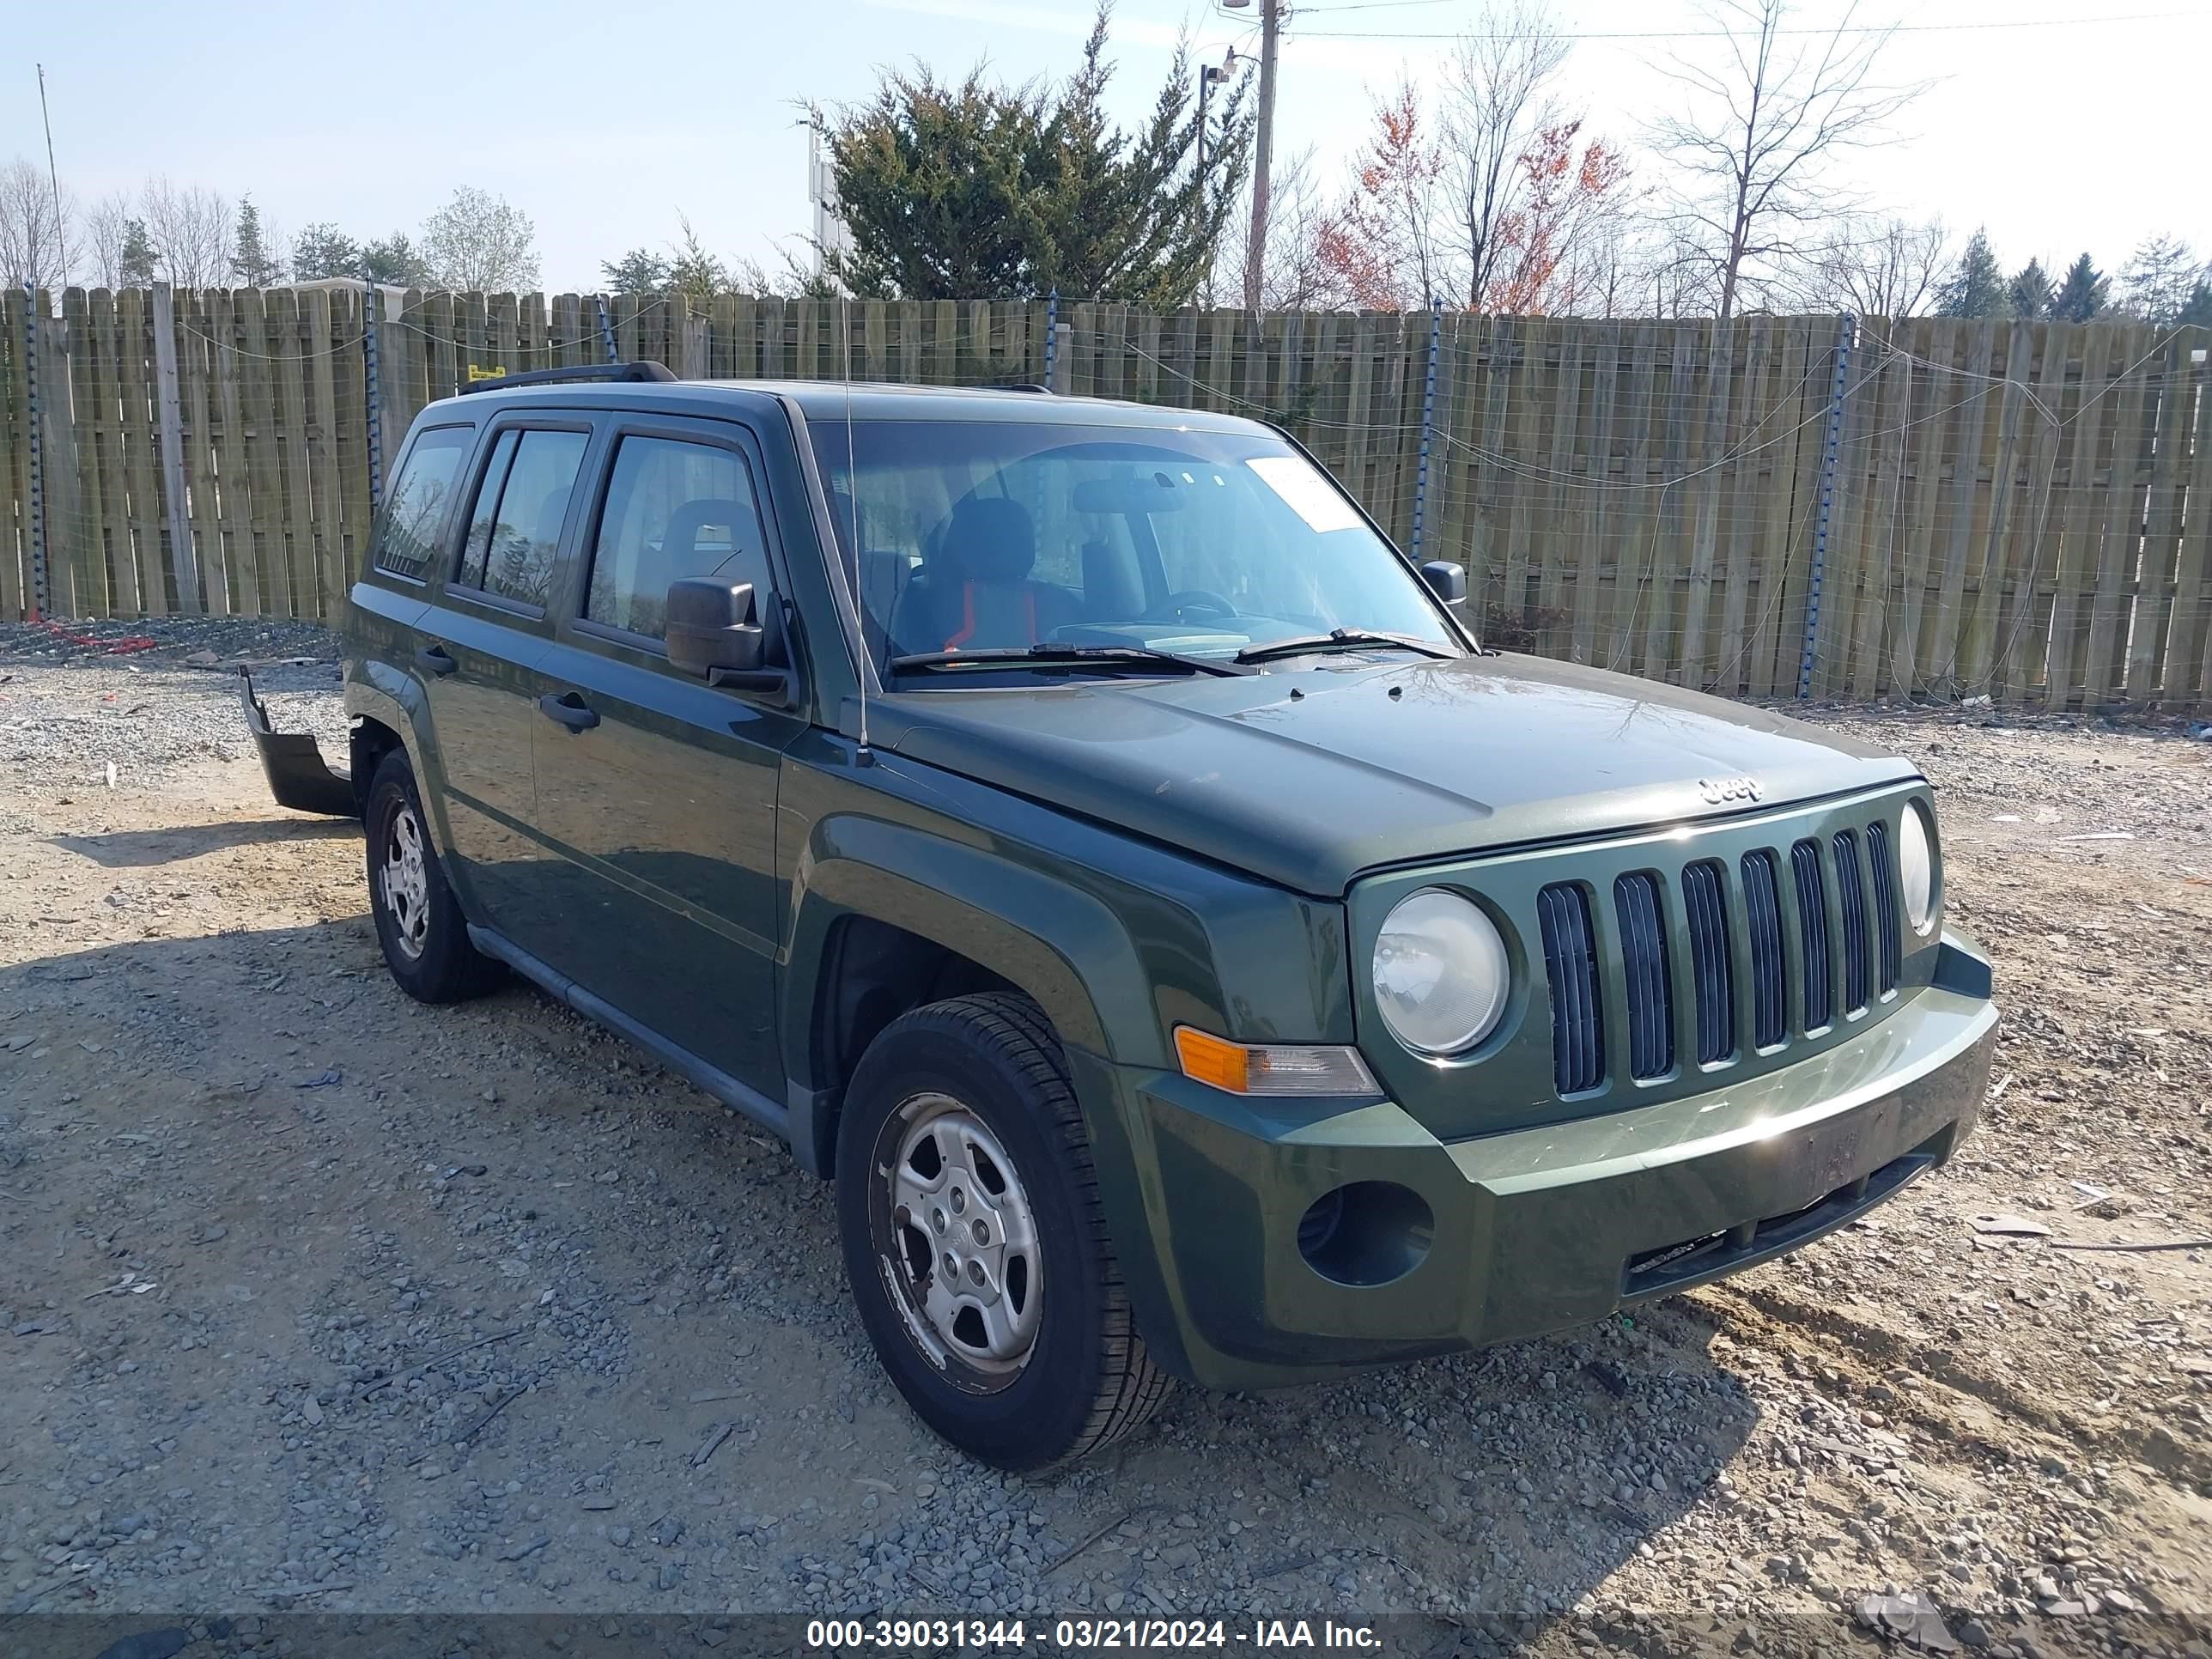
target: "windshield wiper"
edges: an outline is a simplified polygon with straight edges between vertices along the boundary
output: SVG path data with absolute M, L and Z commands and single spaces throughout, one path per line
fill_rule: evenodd
M 1176 653 L 1139 646 L 1067 644 L 1047 641 L 1024 647 L 1001 647 L 970 651 L 948 650 L 902 655 L 891 658 L 887 666 L 894 672 L 974 665 L 993 666 L 1155 667 L 1218 676 L 1237 674 L 1239 671 L 1227 661 Z
M 1248 665 L 1286 656 L 1311 653 L 1382 647 L 1406 648 L 1434 659 L 1452 659 L 1462 654 L 1430 641 L 1407 635 L 1339 628 L 1327 633 L 1266 642 L 1245 647 L 1236 653 L 1233 661 Z

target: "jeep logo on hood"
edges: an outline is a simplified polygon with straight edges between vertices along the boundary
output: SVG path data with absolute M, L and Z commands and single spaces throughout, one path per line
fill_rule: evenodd
M 1746 775 L 1717 779 L 1698 779 L 1698 783 L 1703 799 L 1709 804 L 1717 805 L 1735 801 L 1757 802 L 1761 797 L 1761 787 L 1756 780 Z

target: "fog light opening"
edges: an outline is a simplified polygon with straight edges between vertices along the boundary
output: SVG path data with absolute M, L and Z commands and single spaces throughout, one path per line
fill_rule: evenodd
M 1362 1287 L 1385 1285 L 1411 1273 L 1427 1255 L 1433 1238 L 1433 1215 L 1426 1201 L 1413 1190 L 1389 1182 L 1357 1182 L 1331 1190 L 1310 1205 L 1298 1223 L 1297 1241 L 1301 1255 L 1316 1273 L 1337 1284 Z

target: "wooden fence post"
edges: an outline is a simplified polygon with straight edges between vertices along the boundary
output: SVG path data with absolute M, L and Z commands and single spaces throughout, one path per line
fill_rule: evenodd
M 156 362 L 159 449 L 165 512 L 179 611 L 190 614 L 201 610 L 198 565 L 187 511 L 186 485 L 183 468 L 182 428 L 175 339 L 173 289 L 167 282 L 153 284 L 151 317 Z

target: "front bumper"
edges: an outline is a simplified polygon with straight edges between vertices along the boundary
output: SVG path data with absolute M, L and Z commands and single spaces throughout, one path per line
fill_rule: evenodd
M 1843 1224 L 1949 1157 L 1972 1127 L 1986 1088 L 1996 1018 L 1983 959 L 1963 940 L 1947 935 L 1936 983 L 1859 1036 L 1741 1085 L 1657 1104 L 1445 1144 L 1387 1101 L 1314 1115 L 1310 1103 L 1230 1097 L 1176 1075 L 1078 1059 L 1078 1082 L 1098 1139 L 1109 1214 L 1146 1341 L 1162 1364 L 1203 1386 L 1267 1388 L 1559 1330 L 1772 1258 Z M 1419 1263 L 1387 1283 L 1354 1285 L 1322 1276 L 1300 1250 L 1298 1224 L 1316 1199 L 1349 1182 L 1386 1182 L 1416 1194 L 1431 1218 Z
M 276 732 L 271 724 L 264 704 L 255 693 L 250 675 L 240 671 L 240 696 L 246 725 L 257 747 L 271 794 L 279 805 L 299 811 L 335 817 L 358 817 L 362 811 L 349 774 L 332 770 L 324 759 L 313 734 Z

